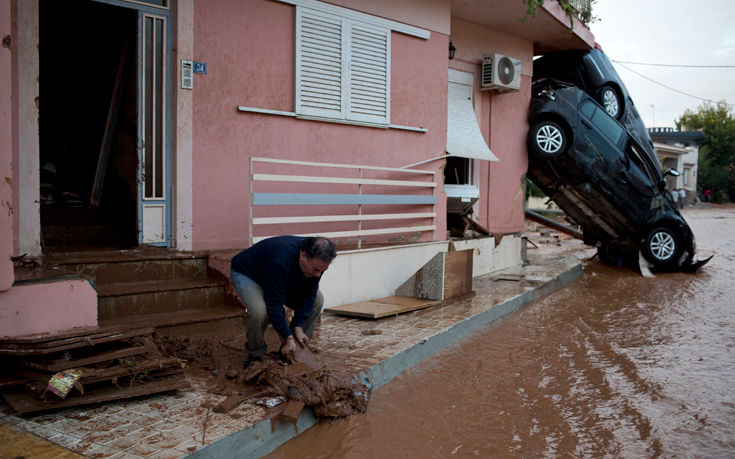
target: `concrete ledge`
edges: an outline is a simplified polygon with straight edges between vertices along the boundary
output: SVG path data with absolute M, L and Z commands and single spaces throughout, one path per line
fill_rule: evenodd
M 524 273 L 530 286 L 525 287 L 523 292 L 509 297 L 476 314 L 467 317 L 370 367 L 355 377 L 358 382 L 367 378 L 373 385 L 374 391 L 407 369 L 428 358 L 438 351 L 468 336 L 491 323 L 517 310 L 527 304 L 577 279 L 582 273 L 582 263 L 573 257 L 556 255 L 552 261 L 543 260 Z M 243 458 L 257 458 L 268 454 L 287 441 L 315 424 L 317 420 L 312 410 L 304 409 L 295 425 L 276 420 L 265 420 L 216 441 L 187 456 L 193 458 L 218 458 L 222 457 Z

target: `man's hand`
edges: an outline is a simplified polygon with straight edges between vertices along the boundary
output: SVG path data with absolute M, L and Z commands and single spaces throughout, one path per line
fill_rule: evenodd
M 299 327 L 294 327 L 293 334 L 297 343 L 303 348 L 305 348 L 308 346 L 309 340 L 308 336 L 306 336 L 303 330 L 303 328 Z
M 289 335 L 286 339 L 282 346 L 280 351 L 289 363 L 295 363 L 296 342 L 293 335 Z

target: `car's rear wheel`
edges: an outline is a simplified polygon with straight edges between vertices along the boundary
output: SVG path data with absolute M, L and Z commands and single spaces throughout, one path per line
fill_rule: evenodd
M 674 231 L 666 227 L 658 227 L 649 232 L 645 242 L 644 253 L 649 261 L 653 263 L 656 267 L 661 268 L 671 267 L 674 263 L 679 252 L 680 243 L 678 237 Z
M 603 264 L 611 266 L 623 266 L 623 260 L 622 255 L 618 249 L 614 246 L 610 244 L 604 244 L 597 248 L 597 253 L 600 260 Z
M 567 148 L 567 138 L 564 130 L 558 123 L 548 120 L 543 120 L 533 125 L 529 132 L 529 149 L 538 156 L 544 158 L 553 158 L 558 156 L 564 152 Z
M 616 119 L 620 119 L 622 112 L 622 103 L 618 93 L 613 87 L 606 85 L 599 90 L 599 101 L 608 113 Z

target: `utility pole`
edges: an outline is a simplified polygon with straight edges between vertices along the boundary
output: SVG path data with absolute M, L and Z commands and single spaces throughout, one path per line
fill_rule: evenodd
M 652 127 L 655 128 L 655 105 L 651 104 L 652 112 Z

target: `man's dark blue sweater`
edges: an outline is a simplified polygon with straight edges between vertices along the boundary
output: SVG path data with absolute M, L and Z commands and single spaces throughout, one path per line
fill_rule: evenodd
M 299 263 L 299 246 L 305 238 L 294 236 L 279 236 L 263 240 L 244 250 L 231 259 L 232 268 L 250 278 L 263 289 L 263 295 L 270 322 L 274 328 L 284 339 L 292 335 L 285 317 L 284 304 L 294 310 L 294 316 L 291 323 L 293 327 L 303 327 L 311 313 L 315 300 L 320 278 L 304 276 Z

